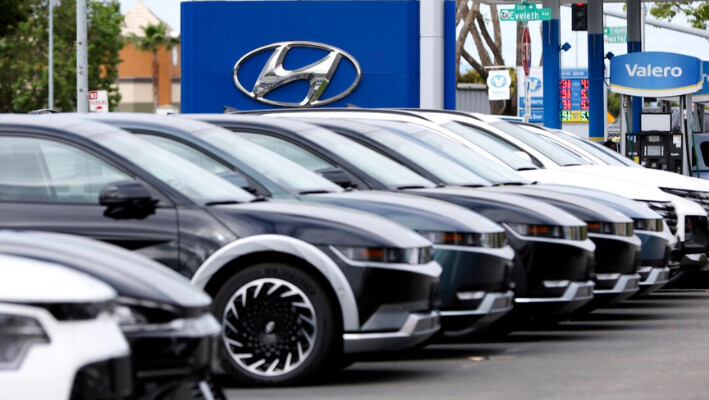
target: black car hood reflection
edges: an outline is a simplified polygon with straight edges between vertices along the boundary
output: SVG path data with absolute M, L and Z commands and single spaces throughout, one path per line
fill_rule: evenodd
M 543 202 L 518 195 L 505 194 L 484 190 L 465 188 L 446 187 L 433 189 L 410 189 L 405 192 L 436 198 L 455 203 L 475 211 L 496 222 L 510 222 L 526 224 L 554 225 L 563 226 L 573 226 L 586 225 L 583 221 L 560 209 Z
M 447 202 L 390 192 L 366 191 L 351 191 L 348 192 L 316 194 L 301 196 L 302 200 L 310 202 L 340 206 L 361 210 L 385 217 L 415 230 L 454 232 L 472 232 L 479 233 L 502 232 L 503 228 L 487 219 L 465 208 Z
M 279 234 L 299 239 L 312 244 L 321 245 L 338 245 L 368 247 L 410 248 L 431 246 L 430 242 L 406 228 L 396 223 L 378 216 L 354 210 L 332 206 L 304 204 L 297 201 L 283 200 L 232 205 L 219 205 L 208 207 L 207 210 L 228 227 L 239 237 L 251 236 L 261 234 Z
M 148 258 L 124 249 L 98 241 L 70 235 L 44 232 L 14 231 L 1 231 L 0 236 L 0 253 L 17 255 L 59 263 L 99 279 L 113 287 L 121 296 L 167 304 L 185 309 L 206 308 L 210 306 L 211 300 L 204 292 L 193 287 L 187 279 L 171 269 Z

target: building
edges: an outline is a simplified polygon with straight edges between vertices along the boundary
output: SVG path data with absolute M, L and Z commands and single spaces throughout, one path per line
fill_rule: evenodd
M 153 112 L 152 73 L 153 56 L 151 52 L 137 50 L 133 44 L 127 43 L 120 53 L 121 62 L 119 66 L 118 88 L 122 98 L 116 111 L 131 112 Z M 159 68 L 159 78 L 158 111 L 180 111 L 180 47 L 179 45 L 170 50 L 162 49 L 158 52 Z M 143 35 L 142 27 L 152 24 L 157 24 L 163 21 L 159 18 L 144 4 L 142 0 L 138 0 L 137 4 L 125 14 L 122 32 L 123 37 L 127 38 L 132 34 L 139 36 Z M 179 34 L 168 26 L 168 33 L 174 35 Z

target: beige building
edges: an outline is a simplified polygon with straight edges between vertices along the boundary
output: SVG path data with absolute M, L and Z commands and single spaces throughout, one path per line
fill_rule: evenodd
M 118 88 L 122 98 L 116 111 L 133 112 L 153 112 L 152 75 L 153 56 L 151 52 L 145 51 L 138 51 L 133 44 L 127 43 L 120 53 L 121 62 L 119 66 Z M 180 103 L 180 45 L 170 50 L 162 49 L 158 52 L 159 68 L 159 88 L 158 103 L 160 111 L 174 110 L 179 111 Z M 127 38 L 132 34 L 139 36 L 143 34 L 142 27 L 163 22 L 149 9 L 145 5 L 142 0 L 139 0 L 136 5 L 125 14 L 122 35 Z M 168 33 L 173 35 L 177 33 L 168 25 Z

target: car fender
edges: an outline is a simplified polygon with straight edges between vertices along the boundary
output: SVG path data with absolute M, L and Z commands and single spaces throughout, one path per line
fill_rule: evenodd
M 266 234 L 247 237 L 236 240 L 222 247 L 203 262 L 191 279 L 193 285 L 204 289 L 212 277 L 223 267 L 233 260 L 242 256 L 265 251 L 283 253 L 297 257 L 307 262 L 315 268 L 327 279 L 338 299 L 343 320 L 343 327 L 345 331 L 355 331 L 360 329 L 357 307 L 354 294 L 344 274 L 334 261 L 318 248 L 304 241 L 290 237 L 272 234 Z

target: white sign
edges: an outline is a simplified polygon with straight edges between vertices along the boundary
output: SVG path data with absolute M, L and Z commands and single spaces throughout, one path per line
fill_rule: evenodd
M 499 70 L 494 70 L 489 72 L 487 80 L 488 92 L 489 100 L 510 100 L 510 94 L 511 78 L 508 70 L 504 69 Z
M 109 107 L 107 91 L 105 90 L 93 90 L 89 92 L 89 112 L 109 112 Z

